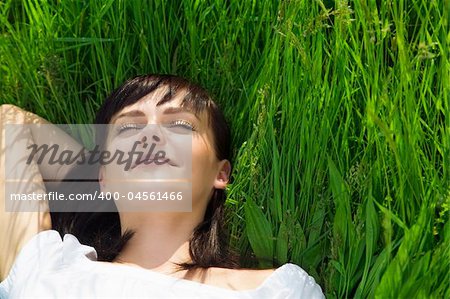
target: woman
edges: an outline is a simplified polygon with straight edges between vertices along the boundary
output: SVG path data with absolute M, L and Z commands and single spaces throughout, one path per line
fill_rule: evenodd
M 113 152 L 141 149 L 143 153 L 148 143 L 166 154 L 160 161 L 153 155 L 142 162 L 135 155 L 129 169 L 123 171 L 117 163 L 106 163 L 96 168 L 97 186 L 102 194 L 142 194 L 148 191 L 187 190 L 185 184 L 169 183 L 171 176 L 183 177 L 183 170 L 189 170 L 187 177 L 192 185 L 192 212 L 172 211 L 168 208 L 157 212 L 145 210 L 145 203 L 139 203 L 140 212 L 136 212 L 123 201 L 116 201 L 119 217 L 114 213 L 53 213 L 52 218 L 53 227 L 65 235 L 62 240 L 58 232 L 50 230 L 39 233 L 22 250 L 6 280 L 0 284 L 0 288 L 13 299 L 24 296 L 81 297 L 103 297 L 200 298 L 323 298 L 322 291 L 312 278 L 297 265 L 287 264 L 275 270 L 259 270 L 239 269 L 228 249 L 222 228 L 225 191 L 231 172 L 230 134 L 222 113 L 204 89 L 179 77 L 164 75 L 150 75 L 133 78 L 112 93 L 98 112 L 96 123 L 113 125 L 105 134 L 97 134 L 101 148 Z M 176 141 L 189 136 L 191 150 L 189 159 L 181 159 L 184 144 Z M 80 178 L 76 168 L 70 172 Z

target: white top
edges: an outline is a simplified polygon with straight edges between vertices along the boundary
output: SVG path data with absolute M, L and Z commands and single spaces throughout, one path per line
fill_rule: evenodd
M 111 298 L 128 298 L 132 297 L 159 298 L 262 298 L 279 299 L 300 298 L 324 298 L 321 288 L 302 268 L 293 264 L 286 264 L 276 270 L 256 289 L 241 291 L 236 291 L 170 276 L 149 270 L 123 265 L 96 262 L 97 255 L 94 248 L 80 244 L 75 236 L 66 233 L 62 241 L 58 231 L 50 230 L 39 233 L 33 237 L 21 251 L 16 260 L 8 276 L 0 285 L 0 299 L 9 298 L 96 298 L 100 297 Z

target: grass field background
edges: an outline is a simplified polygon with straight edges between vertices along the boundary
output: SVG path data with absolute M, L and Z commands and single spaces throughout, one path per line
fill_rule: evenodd
M 433 298 L 450 298 L 450 34 L 449 26 L 450 0 L 275 1 L 92 1 L 1 0 L 0 5 L 0 103 L 11 103 L 32 111 L 55 123 L 89 123 L 103 99 L 125 79 L 144 73 L 168 73 L 181 75 L 201 84 L 213 93 L 225 112 L 233 130 L 234 162 L 233 181 L 228 190 L 229 226 L 233 244 L 243 256 L 244 266 L 271 267 L 290 262 L 300 265 L 317 280 L 328 297 Z

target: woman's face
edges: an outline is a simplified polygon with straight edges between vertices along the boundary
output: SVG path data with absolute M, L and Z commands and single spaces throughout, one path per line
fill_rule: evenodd
M 123 203 L 128 204 L 138 201 L 142 204 L 141 208 L 151 206 L 142 202 L 143 197 L 153 198 L 152 203 L 164 203 L 160 207 L 165 207 L 169 210 L 177 210 L 177 202 L 169 199 L 170 206 L 164 204 L 168 199 L 155 200 L 161 197 L 181 194 L 184 200 L 192 199 L 192 209 L 205 209 L 214 188 L 225 189 L 230 171 L 230 163 L 226 160 L 219 161 L 215 154 L 212 131 L 208 124 L 208 118 L 205 111 L 198 115 L 188 109 L 181 107 L 181 101 L 185 95 L 184 91 L 179 91 L 173 99 L 159 106 L 155 105 L 165 94 L 167 88 L 164 86 L 115 114 L 111 121 L 106 148 L 110 153 L 121 152 L 125 153 L 125 157 L 130 159 L 131 163 L 119 164 L 115 161 L 102 166 L 100 173 L 100 184 L 103 192 L 119 192 L 122 197 L 120 202 L 115 202 L 120 210 L 126 209 Z

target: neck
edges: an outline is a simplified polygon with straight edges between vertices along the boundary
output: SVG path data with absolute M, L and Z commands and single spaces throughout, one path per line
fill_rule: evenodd
M 116 259 L 117 262 L 134 264 L 144 268 L 162 272 L 174 272 L 177 268 L 177 263 L 191 262 L 189 251 L 189 243 L 193 230 L 203 220 L 203 214 L 185 213 L 159 213 L 125 212 L 120 214 L 122 233 L 127 229 L 135 232 L 133 236 L 128 242 Z

